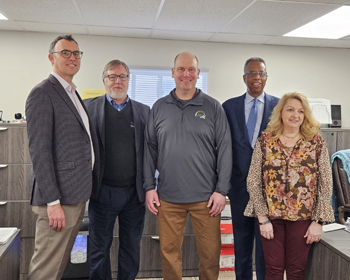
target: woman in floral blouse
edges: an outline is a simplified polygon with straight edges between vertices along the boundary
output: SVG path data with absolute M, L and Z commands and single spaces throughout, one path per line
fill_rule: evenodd
M 266 130 L 258 140 L 253 153 L 249 174 L 247 178 L 247 188 L 250 195 L 250 199 L 245 210 L 245 216 L 254 216 L 258 218 L 266 265 L 266 280 L 282 280 L 285 269 L 287 274 L 287 279 L 304 279 L 304 273 L 310 247 L 312 243 L 320 240 L 322 232 L 322 224 L 334 221 L 334 215 L 330 202 L 332 191 L 332 177 L 327 147 L 325 142 L 319 134 L 320 125 L 313 115 L 305 95 L 296 92 L 285 94 L 281 99 L 273 111 L 270 122 Z

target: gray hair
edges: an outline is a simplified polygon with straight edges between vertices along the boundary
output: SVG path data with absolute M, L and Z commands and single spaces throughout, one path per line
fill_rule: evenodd
M 108 70 L 113 69 L 117 66 L 122 65 L 126 70 L 128 75 L 130 74 L 129 67 L 123 62 L 119 60 L 113 60 L 109 62 L 104 68 L 102 75 L 102 79 L 103 79 L 107 76 L 107 72 Z
M 245 62 L 244 67 L 244 73 L 246 73 L 246 70 L 249 63 L 254 61 L 258 61 L 263 63 L 266 69 L 266 64 L 264 60 L 265 59 L 263 59 L 259 57 L 253 57 L 251 58 L 250 58 Z

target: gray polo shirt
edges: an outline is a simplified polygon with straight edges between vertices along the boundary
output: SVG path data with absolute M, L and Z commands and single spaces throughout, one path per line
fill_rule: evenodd
M 160 99 L 153 105 L 145 132 L 145 147 L 144 170 L 145 181 L 144 186 L 146 191 L 156 188 L 156 181 L 154 177 L 156 168 L 159 172 L 157 191 L 160 199 L 174 203 L 188 203 L 208 201 L 214 191 L 226 195 L 230 188 L 230 180 L 232 169 L 232 147 L 230 130 L 226 116 L 220 102 L 198 90 L 192 99 L 183 105 L 177 98 L 174 90 L 167 96 Z

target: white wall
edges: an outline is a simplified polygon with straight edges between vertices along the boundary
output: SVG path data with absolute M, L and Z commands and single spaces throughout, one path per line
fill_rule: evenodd
M 269 76 L 265 89 L 267 93 L 278 96 L 291 91 L 301 91 L 309 97 L 329 98 L 332 104 L 342 104 L 343 127 L 350 127 L 350 117 L 349 113 L 350 105 L 349 79 L 350 75 L 350 49 L 315 48 L 311 47 L 293 47 L 218 43 L 209 43 L 181 41 L 123 38 L 99 36 L 75 35 L 80 48 L 84 53 L 80 70 L 73 80 L 80 90 L 86 88 L 103 88 L 101 76 L 104 65 L 112 59 L 119 59 L 131 66 L 172 67 L 174 57 L 181 51 L 188 51 L 195 53 L 199 60 L 199 67 L 209 69 L 208 78 L 208 94 L 223 102 L 229 98 L 243 94 L 246 90 L 242 79 L 244 63 L 248 57 L 259 56 L 265 59 Z M 3 112 L 3 119 L 13 120 L 14 113 L 19 112 L 24 113 L 25 100 L 31 89 L 38 83 L 48 76 L 51 70 L 51 66 L 47 57 L 49 45 L 58 34 L 23 32 L 0 31 L 0 108 Z

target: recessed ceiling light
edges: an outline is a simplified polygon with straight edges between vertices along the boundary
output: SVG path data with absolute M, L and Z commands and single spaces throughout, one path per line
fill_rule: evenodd
M 313 21 L 290 32 L 282 36 L 291 37 L 317 38 L 328 39 L 337 39 L 341 38 L 350 34 L 350 6 L 343 6 Z
M 0 12 L 0 20 L 8 20 L 8 18 L 7 18 L 2 14 Z

